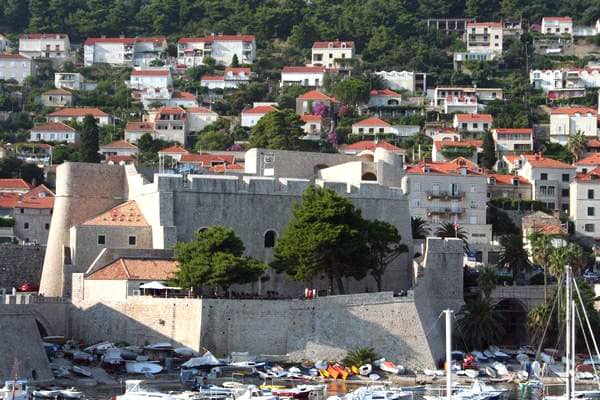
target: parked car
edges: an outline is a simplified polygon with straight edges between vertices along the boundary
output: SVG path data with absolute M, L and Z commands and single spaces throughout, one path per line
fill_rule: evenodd
M 37 292 L 39 289 L 39 285 L 31 283 L 25 283 L 18 287 L 18 291 L 21 292 Z

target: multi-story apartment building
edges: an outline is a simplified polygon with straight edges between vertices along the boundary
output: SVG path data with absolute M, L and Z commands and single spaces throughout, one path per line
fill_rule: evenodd
M 476 96 L 447 96 L 444 106 L 443 111 L 445 114 L 458 113 L 476 114 L 478 111 L 478 102 Z
M 531 200 L 531 185 L 524 177 L 517 175 L 493 173 L 488 173 L 488 198 L 493 199 L 509 198 L 519 200 Z
M 47 115 L 47 122 L 61 122 L 63 123 L 71 121 L 75 121 L 82 123 L 87 114 L 93 116 L 98 125 L 102 126 L 112 124 L 113 120 L 112 115 L 108 114 L 97 108 L 85 107 L 79 108 L 64 108 L 51 113 Z
M 569 216 L 573 222 L 575 235 L 583 239 L 596 242 L 600 237 L 600 169 L 594 169 L 586 173 L 577 175 L 570 184 Z
M 283 86 L 298 85 L 308 87 L 319 87 L 323 85 L 324 78 L 326 71 L 325 67 L 319 66 L 285 66 L 281 73 L 281 81 L 280 86 L 285 87 Z
M 428 227 L 432 233 L 443 223 L 453 223 L 464 229 L 468 236 L 468 242 L 472 251 L 479 253 L 477 258 L 486 263 L 492 237 L 491 225 L 486 225 L 487 187 L 487 176 L 480 172 L 477 165 L 463 158 L 458 158 L 448 162 L 422 162 L 406 169 L 406 174 L 402 181 L 402 188 L 409 198 L 409 209 L 412 217 L 420 217 L 428 222 Z
M 559 107 L 552 109 L 550 117 L 550 141 L 562 145 L 566 145 L 570 136 L 580 131 L 588 138 L 597 138 L 598 134 L 598 120 L 596 110 L 586 107 Z
M 162 140 L 180 143 L 185 146 L 187 142 L 187 138 L 189 130 L 188 120 L 186 111 L 180 107 L 163 107 L 149 112 L 149 121 L 153 122 L 157 138 Z
M 67 34 L 57 33 L 34 33 L 32 34 L 24 34 L 19 37 L 19 54 L 31 58 L 64 58 L 69 56 L 70 52 L 70 42 Z
M 36 65 L 34 60 L 21 55 L 11 54 L 0 54 L 0 80 L 9 80 L 13 79 L 21 85 L 25 79 L 36 74 Z
M 545 93 L 552 89 L 563 88 L 564 86 L 565 72 L 559 69 L 553 70 L 536 70 L 530 70 L 530 82 L 535 89 L 542 89 Z
M 560 35 L 567 34 L 571 35 L 573 32 L 573 21 L 571 17 L 543 17 L 541 25 L 541 34 L 549 34 Z
M 469 22 L 467 25 L 466 35 L 467 41 L 467 52 L 484 53 L 488 53 L 492 52 L 500 54 L 503 49 L 503 26 L 501 22 Z
M 466 87 L 436 87 L 433 96 L 433 106 L 439 110 L 444 110 L 444 108 L 446 101 L 450 96 L 454 98 L 468 97 L 475 96 L 479 102 L 485 102 L 495 100 L 501 100 L 503 97 L 503 90 L 499 88 L 488 88 Z
M 59 88 L 57 89 L 53 89 L 43 92 L 41 96 L 41 101 L 44 106 L 49 107 L 60 107 L 71 106 L 73 103 L 73 97 L 72 93 L 64 89 Z
M 84 65 L 89 66 L 100 63 L 105 63 L 115 65 L 148 66 L 154 60 L 165 60 L 167 48 L 167 43 L 165 37 L 127 38 L 122 37 L 116 38 L 103 38 L 88 38 L 84 43 Z
M 579 68 L 569 68 L 564 71 L 565 77 L 565 87 L 570 88 L 600 88 L 600 68 L 596 66 L 597 67 Z
M 171 73 L 169 68 L 136 68 L 131 72 L 129 86 L 132 89 L 138 90 L 162 88 L 169 88 L 173 85 Z
M 217 64 L 230 66 L 235 54 L 240 64 L 252 64 L 256 58 L 256 41 L 254 35 L 233 35 L 213 34 L 209 36 L 196 38 L 180 38 L 177 45 L 177 63 L 186 67 L 192 67 L 204 64 L 204 58 L 209 57 L 215 60 Z
M 348 67 L 346 60 L 354 59 L 355 55 L 355 45 L 353 41 L 344 41 L 337 40 L 333 41 L 320 41 L 314 42 L 312 49 L 311 66 L 319 66 L 328 68 L 345 69 Z
M 209 89 L 210 90 L 219 89 L 223 90 L 228 89 L 234 89 L 238 88 L 240 84 L 246 84 L 250 82 L 251 76 L 251 69 L 244 67 L 226 67 L 223 75 L 203 75 L 200 80 L 201 86 Z
M 36 243 L 42 245 L 46 245 L 48 237 L 54 204 L 54 193 L 44 185 L 39 185 L 20 197 L 14 208 L 15 230 L 15 236 L 25 243 Z
M 552 210 L 568 211 L 569 205 L 569 189 L 571 180 L 576 176 L 576 167 L 560 161 L 545 157 L 539 154 L 520 155 L 521 165 L 517 173 L 532 184 L 532 200 L 536 200 L 542 202 L 548 208 Z
M 94 90 L 98 84 L 91 82 L 85 82 L 84 77 L 80 73 L 64 72 L 56 72 L 54 75 L 54 83 L 55 87 L 59 89 L 76 90 Z
M 79 133 L 73 128 L 61 122 L 49 122 L 47 123 L 35 126 L 30 131 L 30 142 L 37 142 L 41 141 L 48 142 L 56 142 L 79 143 Z
M 493 121 L 492 115 L 488 114 L 455 114 L 453 121 L 453 127 L 459 131 L 464 132 L 479 134 L 489 129 L 491 129 Z
M 530 128 L 497 128 L 492 130 L 492 134 L 496 145 L 496 149 L 499 153 L 516 152 L 525 152 L 533 150 L 533 130 Z
M 385 86 L 392 90 L 404 90 L 410 93 L 418 94 L 427 92 L 427 74 L 413 71 L 380 71 L 374 73 L 379 76 L 380 76 Z

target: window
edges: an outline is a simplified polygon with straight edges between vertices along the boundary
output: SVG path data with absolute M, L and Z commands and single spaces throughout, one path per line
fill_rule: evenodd
M 584 231 L 587 232 L 593 232 L 595 231 L 595 227 L 594 224 L 585 224 L 584 227 Z
M 22 207 L 20 210 L 21 215 L 22 214 L 24 213 L 24 209 Z
M 588 189 L 587 194 L 587 198 L 590 199 L 594 199 L 594 189 Z
M 487 129 L 486 130 L 488 129 L 488 124 L 486 123 L 483 124 L 483 129 Z
M 562 174 L 562 181 L 565 182 L 569 182 L 570 180 L 570 176 L 567 172 L 567 174 Z
M 23 228 L 25 229 L 29 229 L 29 224 L 30 223 L 26 222 L 23 224 Z
M 472 184 L 470 187 L 470 192 L 474 193 L 475 191 L 476 193 L 476 185 Z
M 473 123 L 473 129 L 477 129 L 478 127 L 478 123 Z
M 555 208 L 555 203 L 553 202 L 548 202 L 547 204 L 546 202 L 546 207 L 551 210 L 554 210 Z
M 438 183 L 433 183 L 432 188 L 433 193 L 437 195 L 438 193 L 439 195 L 440 185 L 439 183 Z
M 97 240 L 98 245 L 105 245 L 106 243 L 106 239 L 105 235 L 98 235 Z
M 539 191 L 539 192 L 541 196 L 545 196 L 547 193 L 547 187 L 545 186 L 540 186 Z
M 49 223 L 45 223 L 44 227 L 46 229 L 44 230 L 49 230 L 50 224 Z
M 555 187 L 553 186 L 548 186 L 547 188 L 547 192 L 548 196 L 554 196 L 555 194 Z
M 465 130 L 467 129 L 467 123 L 462 123 L 462 129 Z
M 270 230 L 265 233 L 264 240 L 264 247 L 267 248 L 273 248 L 275 245 L 277 233 L 273 230 Z
M 587 216 L 593 216 L 595 215 L 595 211 L 594 207 L 587 207 Z
M 128 244 L 131 246 L 135 246 L 136 244 L 136 236 L 129 236 L 128 239 Z
M 569 197 L 569 189 L 562 189 L 561 192 L 561 196 L 564 197 Z
M 548 180 L 548 174 L 546 173 L 541 173 L 540 176 L 540 180 Z

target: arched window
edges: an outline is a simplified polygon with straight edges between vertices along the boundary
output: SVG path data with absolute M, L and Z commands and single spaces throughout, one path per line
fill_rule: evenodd
M 366 172 L 368 173 L 363 174 L 361 178 L 362 181 L 377 181 L 377 177 L 374 173 L 370 172 Z
M 270 230 L 265 233 L 264 238 L 264 247 L 267 248 L 274 248 L 277 236 L 277 235 L 276 231 L 272 230 Z

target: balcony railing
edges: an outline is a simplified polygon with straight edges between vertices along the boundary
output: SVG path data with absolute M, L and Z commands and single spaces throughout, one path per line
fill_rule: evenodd
M 451 200 L 462 200 L 464 197 L 464 192 L 456 192 L 452 193 L 448 192 L 427 192 L 426 191 L 428 200 L 437 199 L 448 201 Z
M 465 211 L 465 209 L 461 207 L 451 207 L 453 208 L 445 207 L 434 207 L 430 208 L 427 208 L 427 216 L 440 215 L 448 216 L 453 215 L 462 215 Z

